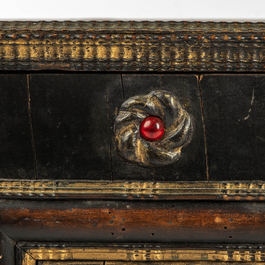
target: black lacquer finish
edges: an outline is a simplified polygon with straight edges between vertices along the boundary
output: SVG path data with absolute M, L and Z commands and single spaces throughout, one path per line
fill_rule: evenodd
M 113 130 L 112 135 L 112 153 L 113 175 L 113 180 L 125 180 L 127 179 L 136 180 L 153 181 L 155 178 L 154 173 L 154 169 L 149 167 L 149 168 L 141 166 L 135 163 L 129 163 L 118 155 L 115 142 L 115 134 Z M 122 75 L 123 95 L 123 101 L 124 101 L 133 96 L 141 94 L 146 94 L 153 90 L 160 90 L 161 88 L 160 75 L 150 74 L 146 75 L 141 75 L 128 74 Z M 118 107 L 120 108 L 121 104 Z
M 265 162 L 264 158 L 265 142 L 265 92 L 264 88 L 265 82 L 265 75 L 204 75 L 201 82 L 202 95 L 204 104 L 204 109 L 209 166 L 209 172 L 210 180 L 265 180 Z
M 110 121 L 111 118 L 109 114 L 114 112 L 115 99 L 116 93 L 122 94 L 120 79 L 120 75 L 76 74 L 32 74 L 30 80 L 30 85 L 33 127 L 36 151 L 38 175 L 39 179 L 91 179 L 98 180 L 102 179 L 111 180 L 111 164 L 109 139 Z
M 3 97 L 3 103 L 1 107 L 5 116 L 1 128 L 2 145 L 0 149 L 2 153 L 1 170 L 2 178 L 74 179 L 107 180 L 142 180 L 146 181 L 161 180 L 206 180 L 203 136 L 197 82 L 194 75 L 151 75 L 89 74 L 24 74 L 22 75 L 1 75 L 2 80 L 1 89 Z M 194 124 L 193 139 L 187 148 L 183 148 L 183 158 L 172 165 L 153 168 L 147 168 L 136 163 L 131 163 L 123 159 L 118 155 L 114 141 L 114 120 L 123 101 L 133 96 L 148 93 L 153 90 L 166 90 L 177 96 L 183 106 L 191 115 Z M 34 156 L 36 159 L 34 177 Z
M 0 170 L 1 178 L 24 179 L 34 179 L 36 175 L 40 179 L 141 180 L 145 181 L 206 180 L 205 149 L 201 110 L 200 89 L 195 75 L 155 74 L 93 74 L 88 73 L 84 74 L 0 74 L 2 102 L 0 107 L 3 114 L 1 126 L 1 157 Z M 264 85 L 265 75 L 204 75 L 200 83 L 202 95 L 205 122 L 209 168 L 209 180 L 265 180 L 263 152 L 265 146 Z M 177 97 L 183 107 L 191 116 L 195 126 L 193 131 L 192 140 L 182 151 L 181 159 L 169 166 L 147 167 L 126 161 L 118 155 L 114 140 L 115 135 L 113 130 L 114 120 L 123 101 L 133 96 L 148 93 L 153 90 L 164 90 L 169 91 Z M 36 174 L 34 174 L 34 150 L 36 154 Z
M 192 119 L 193 129 L 191 140 L 189 144 L 183 147 L 179 161 L 176 162 L 167 166 L 161 167 L 155 169 L 156 180 L 161 181 L 172 181 L 176 180 L 189 181 L 207 180 L 206 172 L 205 149 L 203 128 L 201 110 L 201 106 L 199 90 L 197 79 L 195 75 L 161 75 L 161 83 L 162 89 L 168 90 L 175 94 L 184 109 L 188 112 Z
M 1 231 L 0 232 L 0 265 L 15 265 L 15 241 L 13 240 Z
M 34 179 L 34 158 L 32 149 L 29 114 L 28 107 L 27 76 L 26 74 L 0 74 L 0 92 L 1 96 L 0 111 L 1 115 L 0 136 L 0 178 L 27 179 Z
M 194 127 L 192 138 L 192 141 L 185 147 L 183 149 L 180 160 L 170 165 L 157 167 L 153 168 L 141 166 L 136 163 L 129 163 L 118 156 L 116 150 L 113 151 L 113 173 L 114 179 L 126 179 L 149 180 L 162 180 L 166 181 L 171 180 L 206 180 L 205 152 L 203 130 L 201 112 L 199 90 L 195 75 L 175 75 L 143 74 L 139 75 L 127 74 L 122 76 L 124 95 L 124 101 L 131 97 L 138 95 L 144 95 L 150 93 L 150 91 L 165 90 L 170 92 L 177 97 L 183 107 L 191 116 Z M 114 142 L 114 134 L 112 139 Z

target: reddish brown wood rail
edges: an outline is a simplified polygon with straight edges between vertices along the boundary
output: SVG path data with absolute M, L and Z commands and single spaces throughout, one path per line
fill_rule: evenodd
M 97 241 L 112 242 L 191 242 L 224 243 L 238 243 L 242 242 L 255 243 L 263 242 L 265 234 L 265 205 L 261 203 L 241 202 L 187 202 L 183 201 L 175 202 L 141 202 L 85 201 L 0 201 L 0 218 L 1 222 L 0 229 L 6 234 L 15 240 L 32 241 L 62 241 L 66 240 L 73 241 L 88 241 L 93 242 Z

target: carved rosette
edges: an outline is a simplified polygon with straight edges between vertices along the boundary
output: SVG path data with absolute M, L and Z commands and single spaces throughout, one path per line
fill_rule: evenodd
M 158 91 L 153 91 L 146 95 L 139 95 L 130 98 L 123 103 L 115 120 L 114 125 L 116 144 L 119 155 L 130 162 L 135 162 L 142 165 L 149 166 L 158 166 L 170 164 L 178 160 L 181 156 L 181 149 L 190 142 L 193 128 L 190 115 L 184 110 L 176 97 L 170 92 L 160 90 Z M 165 128 L 165 132 L 162 138 L 156 141 L 148 141 L 141 136 L 139 129 L 142 121 L 149 116 L 157 116 L 164 122 Z

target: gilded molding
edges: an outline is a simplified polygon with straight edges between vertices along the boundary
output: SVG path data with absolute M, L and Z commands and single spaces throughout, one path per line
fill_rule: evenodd
M 43 198 L 47 199 L 68 198 L 122 199 L 137 200 L 145 199 L 148 200 L 158 200 L 162 199 L 173 200 L 181 199 L 216 200 L 265 200 L 265 182 L 216 182 L 156 182 L 113 182 L 103 181 L 99 182 L 93 181 L 69 181 L 65 180 L 59 181 L 51 181 L 47 180 L 43 181 L 16 181 L 0 180 L 0 197 L 8 199 L 17 198 Z
M 45 261 L 41 264 L 44 265 L 102 265 L 106 264 L 106 263 L 99 261 L 72 261 L 68 262 L 62 261 Z M 123 262 L 122 264 L 124 264 Z M 128 265 L 130 265 L 129 263 Z
M 37 260 L 34 259 L 31 255 L 27 253 L 23 253 L 22 256 L 22 265 L 37 265 Z
M 170 21 L 166 22 L 162 21 L 153 21 L 155 22 L 147 21 L 50 21 L 52 22 L 44 21 L 0 21 L 0 29 L 4 31 L 17 30 L 28 30 L 37 31 L 41 30 L 48 31 L 63 31 L 61 30 L 69 31 L 96 31 L 103 32 L 111 30 L 116 31 L 127 31 L 132 32 L 136 31 L 145 32 L 158 32 L 163 31 L 168 32 L 172 32 L 184 30 L 197 31 L 205 31 L 228 32 L 234 31 L 237 32 L 265 32 L 264 26 L 263 22 L 224 22 L 201 22 L 197 21 L 193 22 L 184 21 L 182 22 Z
M 41 70 L 50 69 L 54 70 L 123 71 L 245 71 L 264 71 L 265 67 L 265 23 L 250 23 L 176 22 L 137 22 L 133 21 L 125 22 L 118 21 L 114 22 L 103 21 L 73 22 L 68 21 L 62 22 L 55 21 L 51 22 L 0 22 L 0 70 Z
M 108 262 L 109 265 L 117 264 L 121 264 L 120 262 L 116 263 L 118 261 L 138 261 L 136 262 L 145 261 L 154 261 L 159 262 L 156 264 L 163 264 L 164 261 L 175 261 L 181 262 L 185 261 L 210 262 L 252 262 L 250 263 L 264 262 L 264 250 L 248 250 L 244 249 L 238 250 L 225 250 L 203 249 L 140 249 L 98 248 L 52 248 L 54 247 L 48 248 L 42 247 L 37 249 L 28 249 L 24 256 L 22 265 L 33 265 L 32 258 L 35 262 L 40 261 L 51 261 L 49 260 L 58 261 L 63 260 L 64 262 L 76 260 L 80 261 L 85 260 L 91 260 L 95 261 L 99 260 Z M 136 263 L 132 262 L 129 265 L 133 265 Z M 204 264 L 203 262 L 198 264 Z

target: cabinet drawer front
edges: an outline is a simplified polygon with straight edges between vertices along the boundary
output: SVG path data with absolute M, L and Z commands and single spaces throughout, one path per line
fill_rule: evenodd
M 161 74 L 70 74 L 24 74 L 0 75 L 3 99 L 2 110 L 3 120 L 1 128 L 1 153 L 0 172 L 2 179 L 51 179 L 122 181 L 126 180 L 141 181 L 225 181 L 241 180 L 264 181 L 264 162 L 263 155 L 265 134 L 264 99 L 263 85 L 265 80 L 264 75 L 238 75 L 234 74 L 220 75 L 201 75 L 198 80 L 195 75 Z M 191 141 L 181 149 L 180 159 L 167 165 L 144 165 L 124 159 L 117 150 L 114 122 L 123 103 L 136 96 L 146 95 L 153 91 L 166 91 L 174 96 L 192 119 L 192 134 Z M 135 146 L 130 150 L 137 151 Z M 169 116 L 172 110 L 168 110 Z
M 2 93 L 11 95 L 6 96 L 6 106 L 3 106 L 5 119 L 14 132 L 27 137 L 27 141 L 22 140 L 18 142 L 16 137 L 10 137 L 10 129 L 2 130 L 2 144 L 15 146 L 13 149 L 2 149 L 2 156 L 6 155 L 6 161 L 1 161 L 0 166 L 2 177 L 13 179 L 22 178 L 43 179 L 102 180 L 167 181 L 206 180 L 205 149 L 200 97 L 197 81 L 195 75 L 174 75 L 144 74 L 140 75 L 130 74 L 123 75 L 119 74 L 30 74 L 26 75 L 12 75 L 8 79 L 2 76 Z M 192 135 L 191 140 L 181 151 L 181 157 L 169 165 L 163 166 L 155 165 L 147 166 L 128 161 L 118 154 L 115 140 L 114 121 L 123 102 L 134 96 L 145 95 L 153 91 L 166 91 L 177 99 L 192 121 Z M 13 103 L 16 98 L 17 90 L 22 95 L 18 105 Z M 5 174 L 9 164 L 15 165 L 11 173 Z M 16 119 L 22 111 L 24 116 L 17 125 Z M 23 164 L 16 163 L 15 157 L 23 158 Z M 170 119 L 172 109 L 168 109 L 167 114 Z M 166 108 L 161 101 L 161 109 Z M 136 151 L 136 147 L 132 147 L 132 152 Z M 162 140 L 170 143 L 171 139 Z M 24 82 L 19 86 L 20 79 Z M 25 132 L 20 129 L 27 128 Z M 12 108 L 8 107 L 13 102 Z M 27 143 L 27 148 L 22 147 Z M 167 152 L 167 147 L 163 150 Z

